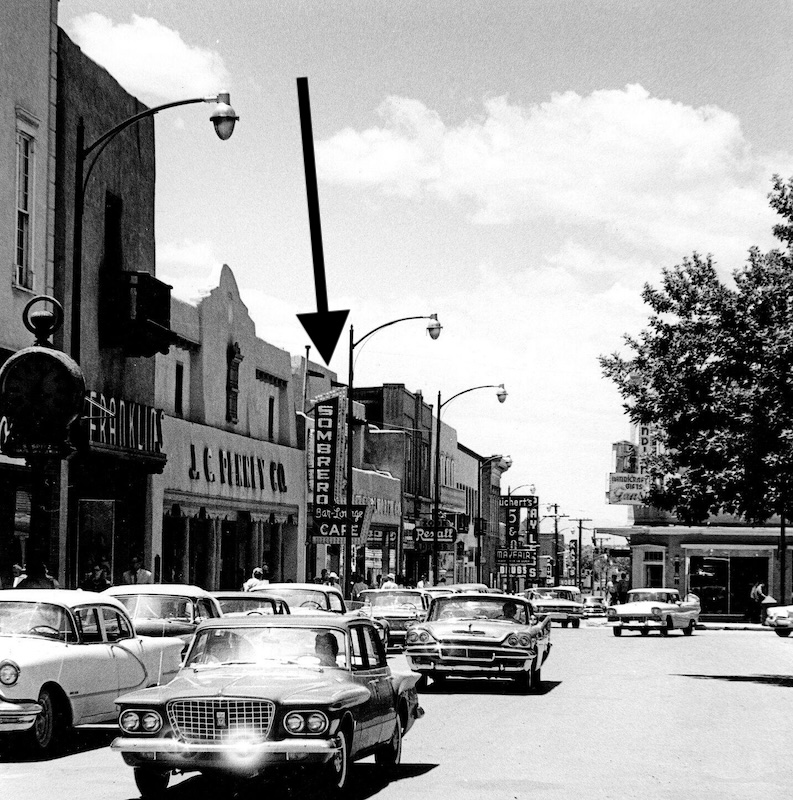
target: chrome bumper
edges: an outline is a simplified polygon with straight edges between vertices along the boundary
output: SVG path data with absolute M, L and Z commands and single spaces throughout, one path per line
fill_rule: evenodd
M 638 629 L 645 628 L 657 628 L 666 627 L 666 625 L 663 621 L 655 619 L 649 619 L 640 621 L 636 620 L 625 621 L 608 619 L 610 625 L 626 628 L 634 628 Z
M 133 766 L 156 763 L 167 768 L 188 770 L 208 767 L 244 770 L 259 769 L 268 764 L 299 762 L 308 763 L 323 763 L 332 758 L 339 750 L 336 740 L 323 739 L 252 742 L 216 742 L 186 743 L 174 739 L 118 737 L 111 744 L 111 750 L 121 753 L 127 763 Z
M 37 717 L 42 711 L 42 707 L 38 703 L 30 701 L 17 703 L 6 701 L 0 701 L 0 732 L 12 732 L 28 730 L 34 724 Z

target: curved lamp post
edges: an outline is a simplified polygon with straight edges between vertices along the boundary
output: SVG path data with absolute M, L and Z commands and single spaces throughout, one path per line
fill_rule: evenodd
M 354 327 L 350 324 L 348 356 L 349 360 L 348 383 L 347 431 L 346 496 L 347 522 L 345 536 L 343 590 L 348 595 L 352 584 L 351 578 L 352 572 L 352 537 L 354 520 L 352 511 L 353 499 L 353 388 L 354 370 L 353 361 L 354 349 L 375 333 L 385 328 L 401 322 L 420 319 L 428 319 L 427 331 L 432 340 L 437 340 L 442 329 L 436 314 L 412 316 L 396 319 L 376 327 L 356 341 L 354 337 Z
M 86 147 L 84 142 L 85 134 L 84 120 L 82 116 L 78 119 L 76 137 L 74 216 L 72 276 L 72 289 L 71 356 L 76 362 L 80 363 L 81 335 L 82 241 L 82 232 L 86 189 L 90 175 L 99 157 L 109 142 L 119 133 L 142 119 L 154 116 L 161 111 L 173 107 L 199 103 L 215 103 L 215 107 L 210 117 L 218 137 L 225 141 L 231 137 L 236 122 L 239 118 L 230 104 L 230 95 L 226 92 L 222 92 L 215 96 L 194 98 L 166 103 L 143 111 L 130 117 L 104 133 L 91 144 Z M 93 152 L 93 158 L 85 169 L 86 161 Z
M 498 461 L 503 461 L 505 465 L 505 470 L 512 466 L 512 458 L 508 455 L 504 456 L 500 454 L 496 454 L 483 460 L 479 463 L 478 470 L 478 501 L 477 526 L 477 547 L 476 576 L 477 582 L 482 582 L 482 537 L 484 533 L 483 527 L 482 508 L 482 497 L 483 493 L 482 480 L 482 472 L 488 464 Z
M 440 468 L 440 449 L 441 415 L 442 409 L 453 400 L 467 393 L 481 389 L 492 388 L 498 389 L 496 395 L 500 404 L 505 402 L 507 395 L 503 383 L 496 385 L 483 385 L 468 388 L 453 395 L 445 401 L 441 402 L 441 391 L 438 392 L 435 441 L 435 464 L 434 487 L 433 518 L 433 535 L 432 564 L 433 582 L 437 585 L 438 575 L 438 538 L 440 491 L 440 482 L 439 478 Z

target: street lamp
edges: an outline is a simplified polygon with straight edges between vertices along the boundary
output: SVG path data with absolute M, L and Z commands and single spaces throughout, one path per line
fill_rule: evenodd
M 433 520 L 433 539 L 432 562 L 433 581 L 437 584 L 438 572 L 438 538 L 440 491 L 439 475 L 440 471 L 440 449 L 441 415 L 442 409 L 453 400 L 460 396 L 479 389 L 494 388 L 498 389 L 496 395 L 500 404 L 505 402 L 507 395 L 503 383 L 496 385 L 483 385 L 468 388 L 457 393 L 445 401 L 441 402 L 441 391 L 438 392 L 435 443 L 435 464 L 434 487 Z
M 478 467 L 478 480 L 477 493 L 478 499 L 477 530 L 477 555 L 476 568 L 477 582 L 482 582 L 482 537 L 484 533 L 483 527 L 482 508 L 482 497 L 483 493 L 482 480 L 482 473 L 485 467 L 489 464 L 496 461 L 503 461 L 506 470 L 513 464 L 510 455 L 504 456 L 497 454 L 481 461 Z
M 194 98 L 166 103 L 143 111 L 130 117 L 103 134 L 87 147 L 84 145 L 85 129 L 83 116 L 78 119 L 76 138 L 74 214 L 73 249 L 72 268 L 73 274 L 72 293 L 71 356 L 76 362 L 80 363 L 81 335 L 82 243 L 82 234 L 86 188 L 92 171 L 99 157 L 107 145 L 118 133 L 145 118 L 151 117 L 168 108 L 198 103 L 215 103 L 215 107 L 210 117 L 218 137 L 224 141 L 231 137 L 236 122 L 239 118 L 229 103 L 230 95 L 225 91 L 214 96 Z M 93 158 L 85 169 L 87 159 L 93 153 Z
M 354 377 L 353 356 L 355 348 L 375 333 L 385 328 L 401 322 L 420 319 L 428 319 L 427 332 L 432 340 L 437 340 L 442 329 L 436 314 L 411 316 L 393 320 L 376 327 L 355 342 L 353 325 L 350 324 L 348 356 L 349 361 L 348 382 L 347 434 L 346 495 L 346 512 L 347 524 L 345 534 L 343 589 L 349 596 L 351 585 L 351 575 L 353 516 L 352 510 L 353 500 L 353 381 Z

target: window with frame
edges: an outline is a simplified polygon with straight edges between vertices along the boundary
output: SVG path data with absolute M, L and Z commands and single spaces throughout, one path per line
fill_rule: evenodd
M 33 219 L 33 200 L 35 140 L 31 134 L 18 128 L 16 138 L 16 232 L 14 276 L 15 283 L 20 287 L 31 288 L 33 284 L 32 267 Z
M 362 632 L 366 654 L 366 659 L 370 669 L 378 669 L 385 666 L 385 661 L 382 656 L 379 640 L 374 629 L 367 627 L 363 627 Z
M 105 606 L 102 606 L 101 611 L 105 631 L 108 641 L 114 642 L 132 637 L 132 633 L 127 621 L 121 613 L 117 609 Z
M 228 350 L 227 373 L 227 402 L 226 417 L 227 421 L 236 424 L 238 420 L 239 371 L 239 366 L 243 358 L 239 344 L 236 342 L 230 345 Z
M 183 395 L 184 373 L 184 365 L 178 361 L 175 366 L 175 385 L 174 408 L 175 415 L 179 416 L 183 416 Z
M 95 607 L 86 607 L 77 609 L 75 613 L 81 631 L 83 643 L 95 643 L 102 642 L 103 639 L 98 617 L 97 610 Z

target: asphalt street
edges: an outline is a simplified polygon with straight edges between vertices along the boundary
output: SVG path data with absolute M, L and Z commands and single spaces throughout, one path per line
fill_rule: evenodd
M 787 758 L 793 685 L 793 639 L 782 639 L 767 630 L 698 630 L 692 637 L 627 634 L 617 639 L 601 624 L 574 629 L 552 628 L 552 652 L 543 670 L 542 692 L 522 696 L 508 684 L 495 681 L 451 681 L 442 691 L 431 688 L 421 696 L 426 713 L 405 739 L 402 766 L 386 774 L 369 759 L 354 767 L 350 800 L 436 798 L 504 800 L 582 798 L 668 800 L 690 797 L 718 800 L 789 799 L 792 783 Z M 125 800 L 138 797 L 131 771 L 107 746 L 114 732 L 99 728 L 77 732 L 67 755 L 45 762 L 30 761 L 14 750 L 0 750 L 0 787 L 3 796 L 25 800 L 56 797 L 66 800 Z M 177 777 L 165 795 L 168 800 L 230 796 L 251 800 L 263 797 L 320 798 L 324 792 L 304 779 L 213 785 L 198 776 Z M 403 655 L 391 657 L 393 667 L 405 668 Z

